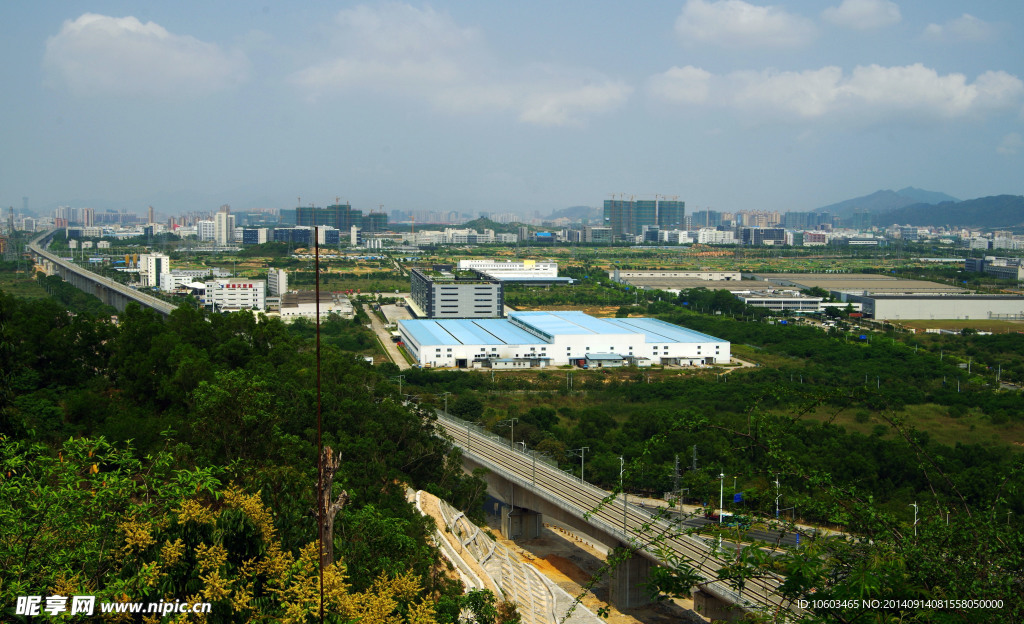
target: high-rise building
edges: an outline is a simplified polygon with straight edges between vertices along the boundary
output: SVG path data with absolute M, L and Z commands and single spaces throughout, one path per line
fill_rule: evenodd
M 362 210 L 353 210 L 348 203 L 331 205 L 325 208 L 307 207 L 296 207 L 296 225 L 309 227 L 318 226 L 330 226 L 340 230 L 348 231 L 353 224 L 362 228 L 363 222 Z
M 371 212 L 364 216 L 362 229 L 367 232 L 382 232 L 388 229 L 388 215 L 384 212 Z
M 642 235 L 645 226 L 657 226 L 663 229 L 672 229 L 684 227 L 685 203 L 677 200 L 660 199 L 650 200 L 638 200 L 612 199 L 604 201 L 604 226 L 611 228 L 613 236 L 620 237 L 627 235 Z
M 676 200 L 669 200 L 663 199 L 658 201 L 658 226 L 663 230 L 684 229 L 686 224 L 685 219 L 685 202 Z
M 621 199 L 604 200 L 604 225 L 610 228 L 614 237 L 620 237 L 628 233 L 632 233 L 634 202 Z
M 234 216 L 230 214 L 230 206 L 224 205 L 214 216 L 214 241 L 216 245 L 225 245 L 234 242 L 235 221 Z

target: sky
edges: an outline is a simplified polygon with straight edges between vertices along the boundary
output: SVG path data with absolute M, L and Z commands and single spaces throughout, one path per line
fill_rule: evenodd
M 1000 194 L 1024 194 L 1024 4 L 1018 0 L 958 1 L 823 0 L 758 3 L 740 0 L 500 2 L 385 2 L 79 1 L 0 2 L 0 205 L 45 212 L 58 205 L 144 211 L 149 204 L 164 217 L 191 211 L 328 205 L 339 198 L 355 208 L 546 214 L 571 205 L 599 206 L 613 195 L 646 199 L 667 195 L 686 201 L 688 210 L 809 210 L 879 190 L 915 186 L 965 199 Z

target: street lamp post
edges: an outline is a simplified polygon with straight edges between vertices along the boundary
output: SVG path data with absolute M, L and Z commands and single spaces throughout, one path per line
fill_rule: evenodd
M 910 504 L 907 506 L 912 506 L 914 509 L 914 533 L 916 537 L 917 535 L 917 527 L 916 529 L 917 521 L 918 505 L 915 500 L 915 503 Z

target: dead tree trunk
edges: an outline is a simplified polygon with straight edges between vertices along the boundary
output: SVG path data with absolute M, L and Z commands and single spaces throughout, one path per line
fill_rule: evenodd
M 348 492 L 343 490 L 332 502 L 331 496 L 333 481 L 341 462 L 340 454 L 335 458 L 331 447 L 324 447 L 320 465 L 322 484 L 320 506 L 322 513 L 322 523 L 320 529 L 323 546 L 320 563 L 321 569 L 325 569 L 334 563 L 334 548 L 333 543 L 334 523 L 336 514 L 344 507 L 348 500 Z

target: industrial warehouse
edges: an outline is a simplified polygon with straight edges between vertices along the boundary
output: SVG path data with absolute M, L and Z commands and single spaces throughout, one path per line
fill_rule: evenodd
M 731 357 L 730 342 L 656 319 L 646 318 L 596 318 L 577 311 L 511 312 L 507 318 L 477 319 L 407 320 L 397 322 L 403 345 L 421 367 L 492 368 L 534 368 L 568 365 L 590 368 L 630 365 L 645 366 L 653 364 L 682 366 L 727 363 Z

